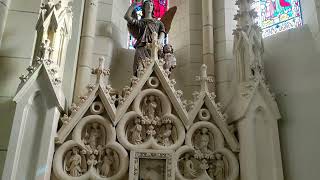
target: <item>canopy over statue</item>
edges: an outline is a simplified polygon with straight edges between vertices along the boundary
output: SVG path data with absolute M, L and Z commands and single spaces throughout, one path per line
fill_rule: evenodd
M 131 35 L 137 40 L 134 46 L 136 50 L 135 53 L 133 69 L 134 75 L 137 76 L 137 69 L 145 66 L 141 61 L 151 57 L 151 53 L 147 47 L 147 43 L 152 43 L 152 35 L 154 32 L 158 34 L 158 43 L 162 45 L 165 37 L 168 32 L 169 32 L 172 20 L 176 12 L 177 7 L 170 8 L 160 20 L 155 19 L 153 15 L 154 9 L 154 5 L 152 1 L 147 0 L 143 3 L 142 8 L 142 16 L 140 20 L 137 17 L 136 12 L 134 12 L 135 7 L 137 3 L 132 3 L 126 13 L 124 17 L 128 23 L 128 29 Z

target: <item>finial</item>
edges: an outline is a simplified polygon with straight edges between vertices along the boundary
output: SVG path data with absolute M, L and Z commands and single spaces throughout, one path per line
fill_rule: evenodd
M 207 65 L 203 64 L 202 64 L 201 68 L 201 72 L 200 76 L 198 76 L 196 77 L 196 81 L 200 81 L 201 87 L 201 91 L 209 91 L 208 88 L 208 82 L 211 83 L 213 83 L 213 77 L 208 77 L 207 74 Z
M 105 69 L 104 67 L 105 59 L 104 57 L 99 57 L 99 64 L 97 68 L 95 69 L 93 69 L 93 75 L 94 73 L 97 77 L 97 83 L 99 83 L 101 78 L 101 76 L 105 76 L 110 75 L 110 71 L 109 69 Z

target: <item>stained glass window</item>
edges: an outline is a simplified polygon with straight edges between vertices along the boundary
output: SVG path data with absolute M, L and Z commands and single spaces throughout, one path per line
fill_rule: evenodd
M 254 7 L 258 13 L 257 21 L 263 31 L 261 36 L 265 37 L 270 36 L 277 33 L 302 26 L 303 24 L 301 9 L 300 0 L 255 0 Z
M 168 8 L 168 0 L 153 0 L 154 4 L 154 17 L 159 19 L 164 15 Z M 144 0 L 130 0 L 130 3 L 135 2 L 137 3 L 137 7 L 135 9 L 136 13 L 137 11 L 138 19 L 140 19 L 142 15 L 142 5 Z M 134 49 L 133 45 L 135 44 L 136 40 L 130 35 L 129 34 L 128 47 L 130 49 Z

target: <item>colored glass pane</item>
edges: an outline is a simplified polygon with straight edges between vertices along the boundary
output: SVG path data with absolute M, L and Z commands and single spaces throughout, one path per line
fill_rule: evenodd
M 300 0 L 255 0 L 254 7 L 258 13 L 257 23 L 259 24 L 262 29 L 262 36 L 265 37 L 270 36 L 277 33 L 302 26 L 303 23 L 301 11 Z
M 159 19 L 164 15 L 168 8 L 168 0 L 153 0 L 154 6 L 154 17 Z M 138 16 L 138 19 L 141 19 L 142 13 L 142 8 L 143 0 L 130 0 L 131 3 L 136 1 L 137 5 L 135 9 L 135 10 Z M 135 44 L 136 40 L 130 35 L 129 34 L 128 44 L 128 48 L 130 49 L 134 49 L 133 45 Z

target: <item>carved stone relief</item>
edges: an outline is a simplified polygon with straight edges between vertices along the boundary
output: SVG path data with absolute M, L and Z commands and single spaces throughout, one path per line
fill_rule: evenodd
M 207 109 L 200 109 L 198 116 L 201 121 L 197 122 L 191 126 L 187 133 L 186 138 L 186 146 L 179 148 L 175 154 L 176 159 L 175 160 L 177 168 L 176 174 L 177 178 L 182 180 L 187 179 L 211 179 L 226 180 L 224 179 L 237 180 L 239 173 L 239 167 L 238 162 L 236 157 L 230 150 L 225 147 L 224 137 L 220 131 L 213 123 L 206 121 L 210 115 L 207 113 Z
M 53 168 L 55 174 L 58 178 L 63 180 L 76 179 L 89 179 L 89 177 L 96 179 L 119 179 L 126 173 L 128 165 L 128 155 L 126 150 L 121 145 L 116 142 L 115 130 L 110 121 L 99 115 L 89 115 L 82 119 L 75 128 L 72 135 L 72 139 L 60 146 L 56 152 L 54 159 Z
M 133 104 L 133 111 L 126 113 L 119 123 L 117 127 L 117 132 L 118 140 L 129 150 L 154 148 L 155 149 L 176 149 L 181 146 L 184 140 L 185 135 L 185 131 L 184 127 L 182 123 L 176 116 L 171 113 L 171 104 L 169 100 L 165 94 L 159 90 L 155 89 L 146 89 L 139 94 L 135 100 Z

